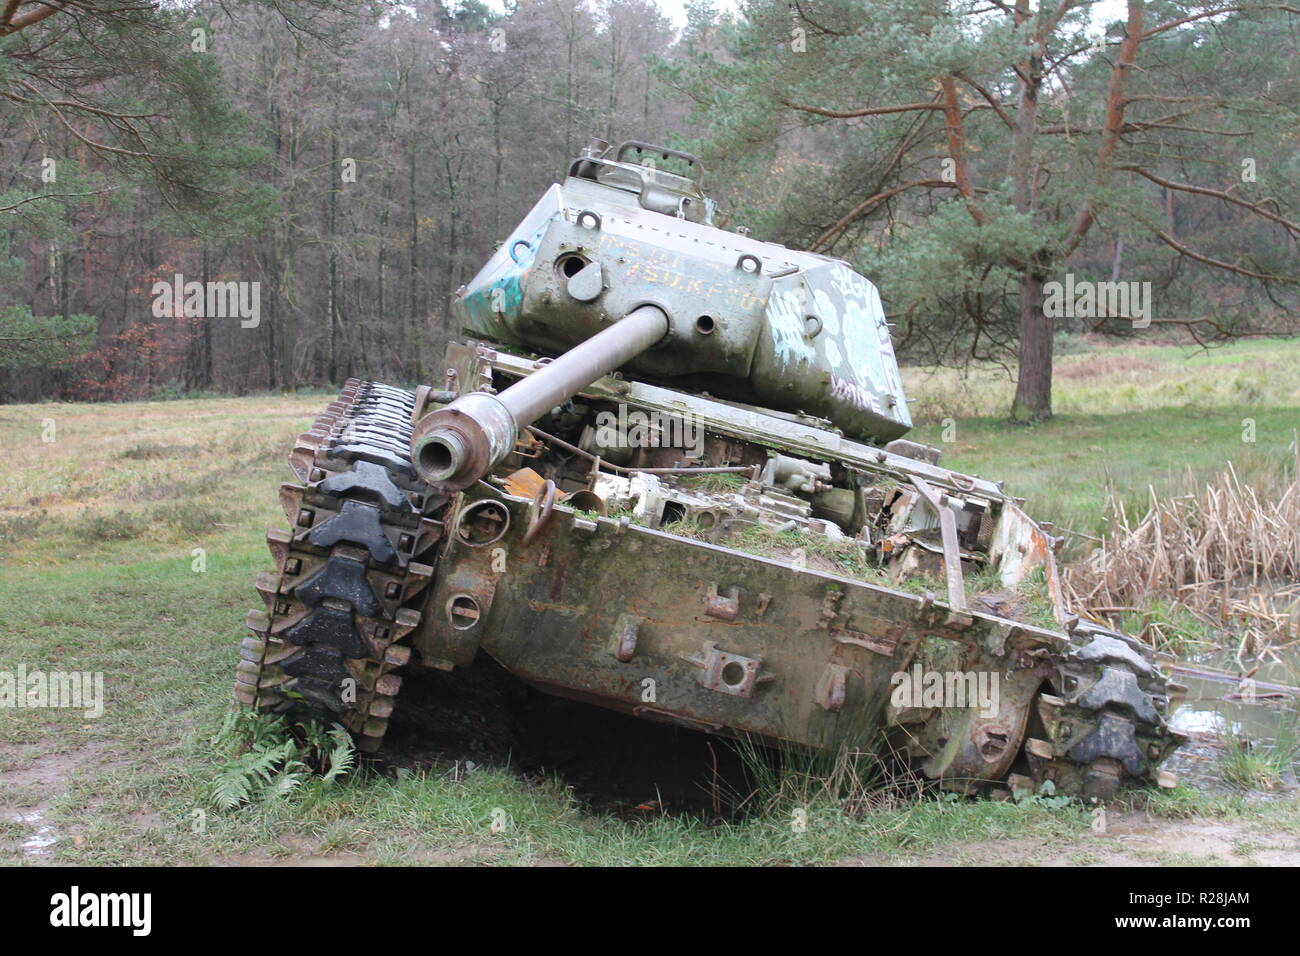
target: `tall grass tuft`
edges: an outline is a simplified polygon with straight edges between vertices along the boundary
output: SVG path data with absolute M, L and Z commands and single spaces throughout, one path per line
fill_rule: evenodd
M 1274 790 L 1289 780 L 1293 785 L 1296 762 L 1300 755 L 1300 715 L 1292 708 L 1279 713 L 1273 739 L 1260 741 L 1245 740 L 1235 733 L 1226 734 L 1225 748 L 1220 757 L 1221 772 L 1225 780 L 1247 790 Z
M 773 748 L 747 737 L 732 743 L 746 770 L 748 793 L 729 795 L 731 805 L 740 813 L 765 817 L 787 816 L 796 811 L 830 807 L 856 819 L 871 813 L 908 807 L 931 786 L 894 753 L 882 731 L 869 732 L 875 721 L 869 713 L 859 716 L 861 730 L 844 734 L 844 743 L 833 749 L 817 750 L 786 744 Z

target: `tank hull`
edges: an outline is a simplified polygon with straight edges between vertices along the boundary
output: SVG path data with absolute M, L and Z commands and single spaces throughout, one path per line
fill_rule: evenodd
M 359 385 L 314 435 L 305 435 L 295 464 L 303 484 L 285 486 L 282 503 L 296 528 L 271 536 L 278 572 L 258 580 L 269 611 L 253 615 L 236 695 L 247 705 L 297 714 L 307 707 L 340 718 L 368 748 L 378 747 L 396 702 L 402 668 L 468 669 L 487 656 L 539 690 L 659 722 L 783 747 L 896 753 L 953 791 L 1039 789 L 1107 798 L 1123 785 L 1169 782 L 1158 766 L 1182 739 L 1165 724 L 1172 689 L 1147 647 L 1067 613 L 1056 586 L 1052 539 L 992 483 L 846 438 L 796 419 L 616 378 L 603 378 L 582 389 L 573 401 L 655 415 L 689 414 L 713 447 L 749 448 L 752 454 L 856 469 L 874 486 L 887 486 L 893 523 L 825 549 L 830 519 L 818 518 L 758 540 L 795 547 L 755 547 L 753 504 L 775 497 L 789 470 L 742 465 L 737 481 L 708 492 L 673 484 L 704 477 L 662 462 L 682 449 L 646 447 L 625 472 L 658 487 L 658 504 L 618 513 L 619 477 L 590 466 L 586 487 L 545 464 L 544 439 L 523 440 L 487 479 L 463 491 L 439 493 L 421 482 L 407 458 L 389 458 L 384 442 L 356 443 L 370 428 L 348 403 L 370 386 Z M 452 347 L 446 359 L 462 381 L 515 384 L 546 364 L 481 345 Z M 944 547 L 943 522 L 925 510 L 943 495 L 949 508 L 974 499 L 988 504 L 989 527 L 958 527 L 955 552 Z M 1039 617 L 1032 621 L 1001 603 L 1032 579 L 1041 579 Z M 967 689 L 964 700 L 925 697 L 934 676 Z M 389 483 L 348 477 L 382 465 Z M 428 410 L 410 395 L 406 430 Z M 355 680 L 359 701 L 330 689 L 339 681 Z M 839 565 L 846 547 L 868 560 Z M 369 523 L 348 517 L 373 508 Z

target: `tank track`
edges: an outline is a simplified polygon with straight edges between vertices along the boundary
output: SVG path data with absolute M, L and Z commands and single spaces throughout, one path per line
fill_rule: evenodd
M 1030 771 L 1028 780 L 1012 775 L 1007 779 L 1011 789 L 1040 790 L 1044 781 L 1052 781 L 1055 792 L 1105 800 L 1112 798 L 1126 781 L 1172 785 L 1172 776 L 1159 770 L 1160 763 L 1187 738 L 1168 727 L 1165 718 L 1185 689 L 1169 681 L 1156 664 L 1151 649 L 1135 639 L 1087 622 L 1078 622 L 1071 634 L 1071 646 L 1055 660 L 1057 678 L 1053 683 L 1056 694 L 1041 692 L 1034 701 L 1024 748 Z M 1045 736 L 1033 737 L 1034 729 Z
M 989 717 L 966 708 L 936 706 L 903 708 L 887 730 L 892 750 L 945 789 L 967 794 L 983 793 L 1000 798 L 1025 794 L 1054 794 L 1109 801 L 1125 786 L 1174 785 L 1173 775 L 1159 769 L 1163 761 L 1187 739 L 1168 725 L 1167 718 L 1187 690 L 1162 673 L 1153 649 L 1136 639 L 1094 623 L 1075 618 L 1055 636 L 1023 634 L 993 646 L 983 641 L 968 641 L 960 672 L 1000 674 L 1001 704 Z
M 267 609 L 250 611 L 246 623 L 252 634 L 241 643 L 234 692 L 237 702 L 261 711 L 345 726 L 362 751 L 376 751 L 382 742 L 403 679 L 394 672 L 408 662 L 412 650 L 401 642 L 421 623 L 419 607 L 433 575 L 429 554 L 442 534 L 442 523 L 424 516 L 440 507 L 410 465 L 409 448 L 415 394 L 393 387 L 350 379 L 340 395 L 297 440 L 289 462 L 299 482 L 280 485 L 280 501 L 292 531 L 270 530 L 266 538 L 277 570 L 258 574 L 255 585 Z

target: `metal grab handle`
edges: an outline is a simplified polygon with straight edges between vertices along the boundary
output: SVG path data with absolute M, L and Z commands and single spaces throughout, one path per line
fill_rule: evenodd
M 674 157 L 684 160 L 692 169 L 692 178 L 698 182 L 702 182 L 704 167 L 697 156 L 683 151 L 644 142 L 632 140 L 626 141 L 619 146 L 616 155 L 616 161 L 624 163 L 626 153 L 634 150 L 638 152 L 654 153 L 666 158 Z
M 528 526 L 523 537 L 522 542 L 525 546 L 529 544 L 535 536 L 547 522 L 552 515 L 557 495 L 557 486 L 553 480 L 547 479 L 537 492 L 530 507 Z

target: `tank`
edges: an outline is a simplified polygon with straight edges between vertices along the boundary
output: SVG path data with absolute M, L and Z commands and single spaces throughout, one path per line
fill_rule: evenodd
M 444 379 L 412 390 L 352 379 L 290 452 L 294 480 L 279 490 L 289 528 L 267 534 L 276 568 L 256 580 L 266 609 L 250 613 L 234 690 L 241 705 L 345 725 L 363 751 L 379 749 L 409 669 L 468 670 L 488 657 L 538 690 L 651 720 L 786 749 L 889 751 L 944 788 L 963 793 L 1051 792 L 1107 799 L 1124 786 L 1174 785 L 1161 763 L 1183 741 L 1165 719 L 1179 693 L 1149 646 L 1066 608 L 1058 582 L 1053 527 L 1033 521 L 999 482 L 943 468 L 939 451 L 905 439 L 911 421 L 877 288 L 844 262 L 717 228 L 697 157 L 657 145 L 591 143 L 452 302 L 466 340 L 448 346 Z

